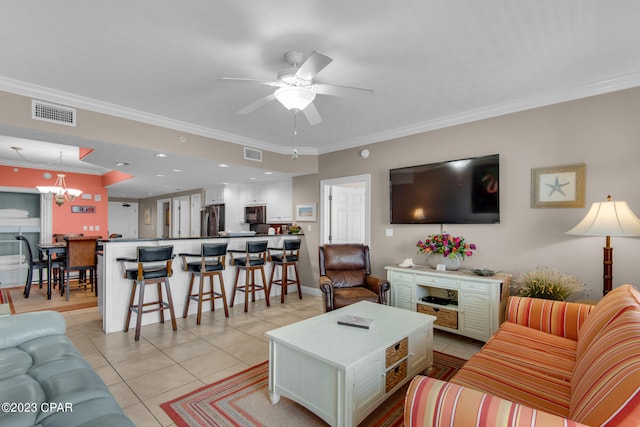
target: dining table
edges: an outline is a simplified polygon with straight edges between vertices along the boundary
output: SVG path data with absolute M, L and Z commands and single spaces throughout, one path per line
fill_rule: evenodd
M 56 257 L 66 256 L 66 242 L 62 242 L 42 243 L 38 243 L 38 248 L 43 257 L 47 263 L 47 275 L 46 279 L 47 285 L 47 299 L 51 299 L 52 285 L 52 264 Z

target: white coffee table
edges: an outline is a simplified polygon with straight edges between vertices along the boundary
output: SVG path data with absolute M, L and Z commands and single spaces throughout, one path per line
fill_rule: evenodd
M 360 302 L 349 306 L 267 332 L 270 344 L 269 355 L 269 390 L 273 404 L 278 404 L 281 395 L 289 398 L 310 410 L 332 426 L 356 426 L 391 394 L 414 376 L 432 366 L 433 316 L 368 302 Z M 368 330 L 337 324 L 337 320 L 347 314 L 375 319 L 374 327 Z

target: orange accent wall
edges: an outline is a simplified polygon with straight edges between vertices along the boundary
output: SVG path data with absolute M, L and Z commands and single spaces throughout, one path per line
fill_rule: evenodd
M 87 236 L 99 235 L 107 238 L 108 226 L 108 193 L 102 184 L 102 176 L 65 172 L 67 186 L 80 189 L 86 194 L 92 195 L 90 200 L 79 197 L 72 202 L 67 202 L 58 207 L 52 200 L 52 233 L 57 234 L 82 233 Z M 35 169 L 0 165 L 0 186 L 9 187 L 24 188 L 31 192 L 39 185 L 53 185 L 57 177 L 57 171 Z M 71 213 L 71 206 L 95 206 L 97 213 Z M 51 178 L 47 179 L 43 176 L 44 172 L 51 174 Z M 95 200 L 95 195 L 99 195 L 100 201 Z M 92 225 L 94 231 L 88 230 Z M 83 230 L 86 225 L 87 230 Z M 95 230 L 96 226 L 100 229 Z

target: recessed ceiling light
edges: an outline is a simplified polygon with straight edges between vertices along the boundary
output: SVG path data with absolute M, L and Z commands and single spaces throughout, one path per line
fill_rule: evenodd
M 267 175 L 271 175 L 274 173 L 270 171 L 265 171 L 264 174 Z
M 157 174 L 154 176 L 159 177 L 163 177 L 166 175 L 162 174 Z
M 222 163 L 221 163 L 217 165 L 219 166 L 217 167 L 225 168 L 229 167 L 229 165 Z
M 178 173 L 183 172 L 183 170 L 179 169 L 172 169 L 172 171 Z
M 256 180 L 256 178 L 255 177 L 251 177 L 248 179 L 252 180 Z
M 155 156 L 159 158 L 164 158 L 168 157 L 168 155 L 164 153 L 156 153 Z
M 115 166 L 121 167 L 130 165 L 130 163 L 126 162 L 119 161 L 121 162 L 117 162 L 116 161 Z

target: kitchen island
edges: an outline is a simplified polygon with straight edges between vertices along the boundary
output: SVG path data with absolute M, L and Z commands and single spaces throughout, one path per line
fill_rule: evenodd
M 181 253 L 200 253 L 201 243 L 228 243 L 228 250 L 244 250 L 247 240 L 268 240 L 270 248 L 275 247 L 282 247 L 284 239 L 298 239 L 300 235 L 257 235 L 253 236 L 242 236 L 166 239 L 108 239 L 100 242 L 102 249 L 98 258 L 98 309 L 102 316 L 104 333 L 110 333 L 124 330 L 126 317 L 128 312 L 129 300 L 132 284 L 130 280 L 124 278 L 118 258 L 136 258 L 136 248 L 140 246 L 152 247 L 157 246 L 173 245 L 173 252 L 176 256 L 173 262 L 173 275 L 170 279 L 171 292 L 173 300 L 175 313 L 178 318 L 182 315 L 186 303 L 189 278 L 189 273 L 182 270 L 181 260 L 177 255 Z M 235 267 L 229 265 L 230 256 L 227 256 L 226 265 L 223 275 L 228 302 L 230 302 L 235 274 Z M 160 322 L 159 312 L 145 314 L 142 318 L 142 326 Z M 145 300 L 151 300 L 157 296 L 157 287 L 149 286 L 145 291 Z M 195 314 L 197 310 L 197 304 L 191 304 L 188 314 Z M 222 301 L 215 301 L 215 309 L 222 311 Z M 244 304 L 244 298 L 236 298 L 235 305 Z M 135 325 L 136 312 L 132 313 L 131 325 Z M 256 295 L 256 299 L 264 299 L 264 294 L 260 292 Z M 266 266 L 267 279 L 270 273 L 270 266 Z M 276 290 L 280 290 L 280 286 L 276 286 Z

